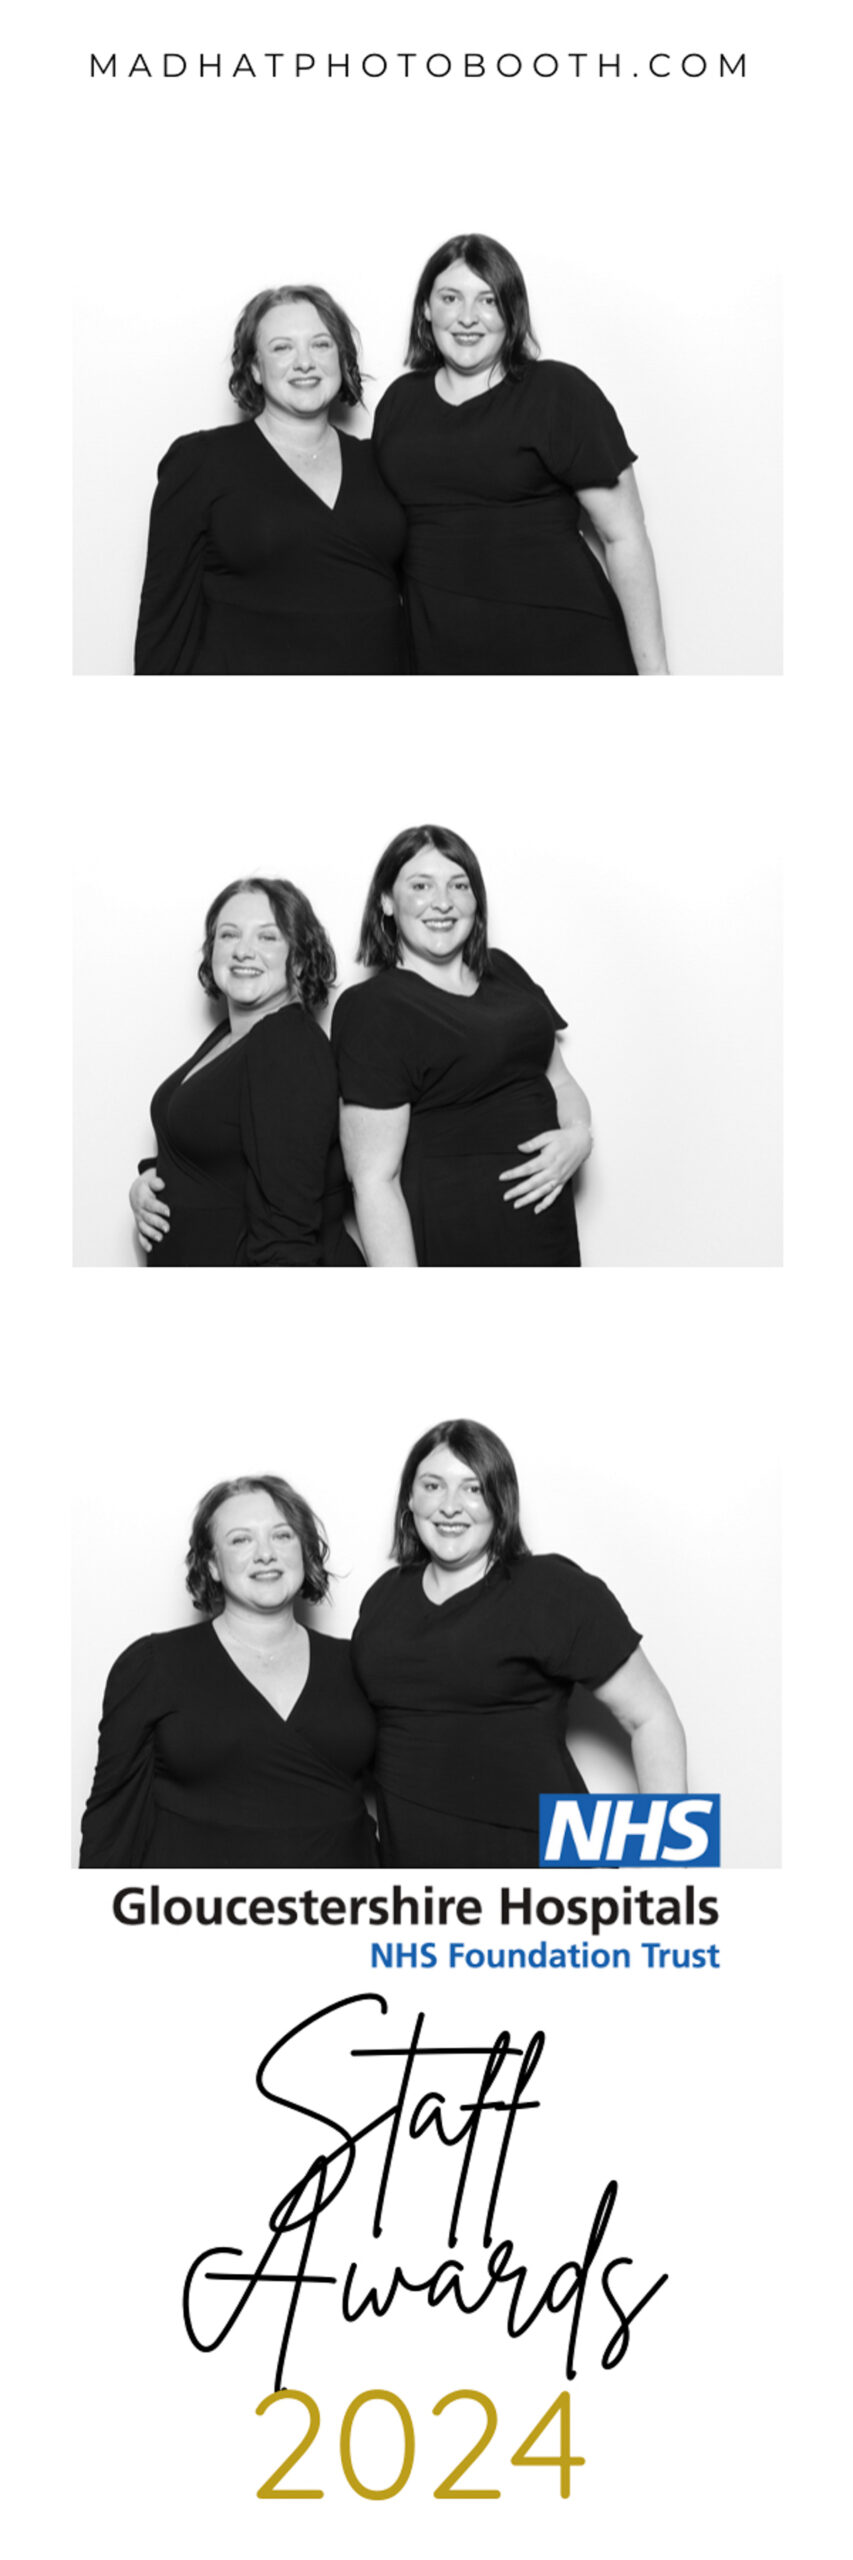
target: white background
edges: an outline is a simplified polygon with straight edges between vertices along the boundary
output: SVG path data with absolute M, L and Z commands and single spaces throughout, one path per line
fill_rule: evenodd
M 113 1294 L 106 1274 L 91 1282 L 79 1318 L 74 1440 L 79 1454 L 75 1506 L 75 1811 L 89 1792 L 103 1684 L 112 1659 L 140 1634 L 194 1620 L 182 1568 L 194 1505 L 212 1482 L 251 1471 L 284 1473 L 324 1517 L 339 1582 L 314 1622 L 341 1636 L 351 1631 L 364 1590 L 387 1568 L 397 1486 L 408 1447 L 439 1418 L 469 1412 L 493 1427 L 511 1448 L 520 1477 L 524 1530 L 533 1551 L 562 1552 L 611 1584 L 678 1706 L 687 1730 L 691 1785 L 722 1792 L 723 1852 L 727 1865 L 771 1865 L 779 1856 L 779 1642 L 777 1392 L 781 1277 L 605 1275 L 581 1293 L 567 1322 L 563 1275 L 539 1274 L 537 1289 L 497 1290 L 480 1276 L 473 1289 L 453 1274 L 375 1274 L 375 1288 L 327 1272 L 296 1274 L 297 1287 L 247 1293 L 242 1274 L 177 1275 L 177 1290 L 145 1290 L 133 1323 L 134 1361 L 149 1385 L 134 1428 L 102 1350 Z M 630 1759 L 611 1723 L 591 1701 L 572 1710 L 572 1746 L 590 1788 L 632 1785 Z
M 185 4 L 180 11 L 149 9 L 131 27 L 116 10 L 92 21 L 75 68 L 74 112 L 81 153 L 75 170 L 76 666 L 81 674 L 129 674 L 155 468 L 176 435 L 237 417 L 227 389 L 234 321 L 254 292 L 291 280 L 323 283 L 349 311 L 362 336 L 370 403 L 402 369 L 415 283 L 441 240 L 471 226 L 506 241 L 524 270 L 543 354 L 579 365 L 613 400 L 633 449 L 657 561 L 674 672 L 711 675 L 778 673 L 781 647 L 781 383 L 775 49 L 748 11 L 703 36 L 672 6 L 585 28 L 552 5 L 522 26 L 507 0 L 476 13 L 424 0 L 390 12 L 387 1 L 289 10 L 285 26 L 253 8 L 237 15 Z M 474 47 L 487 53 L 585 50 L 623 59 L 621 76 L 498 79 L 364 78 L 126 78 L 138 50 L 155 66 L 166 49 L 233 63 L 277 46 L 326 57 L 443 48 L 455 63 Z M 648 76 L 650 53 L 671 50 L 676 67 L 689 45 L 714 66 L 704 78 Z M 721 50 L 734 61 L 752 32 L 748 79 L 715 76 Z M 117 50 L 119 77 L 88 79 L 88 56 Z M 109 203 L 134 207 L 134 222 L 104 220 Z
M 521 2534 L 593 2557 L 629 2546 L 645 2560 L 680 2549 L 687 2513 L 696 2560 L 715 2560 L 734 2511 L 738 2549 L 791 2515 L 799 2484 L 767 2476 L 756 2450 L 776 2442 L 779 2385 L 771 2328 L 789 2313 L 792 2283 L 773 2151 L 792 2099 L 784 1998 L 741 1879 L 724 1881 L 725 1925 L 701 1936 L 724 1942 L 723 1970 L 696 1974 L 372 1974 L 363 1933 L 266 1930 L 120 1929 L 111 1921 L 107 1879 L 86 1878 L 75 1921 L 75 1945 L 105 1994 L 120 1994 L 108 2040 L 90 2009 L 79 2020 L 77 2062 L 91 2121 L 116 2129 L 104 2156 L 80 2146 L 77 2198 L 87 2234 L 87 2288 L 77 2338 L 99 2375 L 98 2470 L 88 2498 L 90 2547 L 107 2549 L 107 2521 L 131 2498 L 141 2549 L 163 2534 L 227 2560 L 238 2540 L 261 2549 L 298 2534 L 300 2551 L 397 2554 L 403 2535 L 423 2548 L 434 2531 L 451 2552 L 517 2551 Z M 609 2324 L 590 2288 L 572 2397 L 573 2450 L 587 2458 L 562 2506 L 554 2471 L 512 2469 L 510 2456 L 562 2386 L 567 2317 L 547 2318 L 509 2344 L 499 2302 L 470 2319 L 414 2301 L 346 2328 L 331 2289 L 302 2302 L 286 2375 L 320 2403 L 321 2436 L 285 2485 L 323 2486 L 323 2504 L 257 2506 L 254 2491 L 304 2430 L 301 2410 L 253 2414 L 270 2389 L 286 2289 L 267 2290 L 213 2356 L 193 2354 L 180 2323 L 180 2283 L 199 2250 L 228 2244 L 256 2264 L 276 2201 L 314 2154 L 320 2129 L 285 2116 L 256 2093 L 253 2073 L 273 2041 L 325 2001 L 370 1989 L 383 1991 L 389 2009 L 349 2011 L 281 2059 L 272 2084 L 355 2129 L 373 2111 L 392 2102 L 402 2064 L 337 2061 L 354 2046 L 404 2046 L 420 2006 L 433 2044 L 486 2045 L 505 2026 L 519 2046 L 539 2027 L 548 2041 L 534 2093 L 542 2112 L 520 2120 L 499 2222 L 543 2286 L 550 2271 L 581 2249 L 606 2178 L 621 2186 L 605 2253 L 633 2258 L 614 2278 L 634 2300 L 666 2269 L 670 2280 L 640 2318 L 625 2362 L 608 2376 L 598 2365 Z M 372 2180 L 355 2181 L 315 2243 L 314 2270 L 360 2269 L 356 2298 L 397 2260 L 415 2281 L 446 2257 L 447 2201 L 460 2160 L 429 2138 L 399 2147 L 382 2250 L 369 2242 L 369 2216 L 380 2166 L 374 2137 Z M 416 2471 L 398 2500 L 367 2505 L 343 2483 L 337 2454 L 341 2417 L 354 2394 L 377 2386 L 400 2394 L 416 2421 Z M 463 2486 L 500 2487 L 499 2503 L 433 2506 L 432 2490 L 484 2425 L 476 2406 L 430 2415 L 440 2395 L 466 2386 L 492 2395 L 499 2433 Z M 352 2445 L 364 2479 L 376 2487 L 393 2479 L 400 2457 L 399 2421 L 381 2426 L 365 2412 Z M 414 2085 L 472 2099 L 480 2068 L 441 2060 L 420 2065 Z M 481 2261 L 475 2213 L 461 2226 L 469 2299 Z M 777 1945 L 778 1893 L 762 1880 L 766 1930 Z M 482 2168 L 471 2184 L 481 2214 L 486 2182 Z M 162 2058 L 156 2081 L 144 2066 L 152 2051 Z M 221 2287 L 206 2316 L 223 2318 Z M 491 1928 L 488 1944 L 522 1935 Z
M 296 720 L 271 737 L 266 688 L 223 688 L 214 758 L 204 754 L 204 725 L 187 735 L 185 695 L 158 722 L 157 749 L 136 770 L 137 699 L 117 697 L 107 735 L 84 694 L 75 768 L 88 805 L 87 843 L 77 858 L 75 913 L 75 1257 L 80 1264 L 134 1264 L 136 1251 L 127 1195 L 139 1158 L 154 1151 L 147 1104 L 157 1085 L 190 1054 L 218 1017 L 196 982 L 204 915 L 214 895 L 243 869 L 292 877 L 306 890 L 333 939 L 342 984 L 358 975 L 353 957 L 368 883 L 382 848 L 404 826 L 431 821 L 452 827 L 474 846 L 486 875 L 492 941 L 521 961 L 566 1016 L 565 1059 L 592 1102 L 596 1147 L 577 1191 L 582 1260 L 588 1266 L 767 1264 L 781 1260 L 781 801 L 764 698 L 724 717 L 725 754 L 709 758 L 702 696 L 679 703 L 650 767 L 641 762 L 648 694 L 630 705 L 625 754 L 608 767 L 610 724 L 596 700 L 583 717 L 558 680 L 529 688 L 508 749 L 503 735 L 505 687 L 466 686 L 462 719 L 452 684 L 432 689 L 426 729 L 411 691 L 392 723 L 387 685 L 380 688 L 379 753 L 366 733 L 362 689 L 337 688 L 332 740 L 325 688 L 299 683 Z M 684 752 L 696 789 L 685 793 Z
M 69 13 L 49 12 L 9 34 L 11 230 L 32 286 L 13 350 L 24 368 L 25 400 L 13 408 L 5 558 L 16 618 L 8 691 L 15 759 L 4 944 L 7 1095 L 4 1409 L 12 1456 L 4 1485 L 7 1834 L 3 1878 L 11 2078 L 5 2259 L 12 2530 L 22 2552 L 73 2529 L 92 2557 L 190 2546 L 230 2560 L 237 2541 L 278 2542 L 286 2519 L 254 2503 L 275 2419 L 252 2416 L 269 2371 L 257 2330 L 210 2360 L 193 2357 L 181 2329 L 177 2290 L 192 2252 L 216 2239 L 249 2245 L 284 2181 L 252 2075 L 263 2046 L 310 2003 L 366 1981 L 359 1945 L 270 1933 L 120 1932 L 110 1919 L 111 1882 L 69 1872 L 65 1670 L 71 1514 L 88 1428 L 86 1377 L 108 1379 L 132 1457 L 154 1436 L 168 1473 L 171 1431 L 121 1277 L 63 1269 L 71 1202 L 66 1146 L 72 862 L 87 846 L 87 803 L 76 781 L 71 740 L 88 733 L 95 764 L 119 688 L 69 686 L 61 492 L 71 338 L 64 317 L 67 215 L 86 155 L 64 48 Z M 786 120 L 789 456 L 786 683 L 750 770 L 782 777 L 788 950 L 787 1260 L 776 1410 L 784 1437 L 786 1536 L 784 1687 L 787 1796 L 784 1874 L 726 1875 L 720 1975 L 542 1977 L 499 1999 L 473 1974 L 458 2002 L 430 1992 L 432 2021 L 456 2034 L 544 2023 L 562 2088 L 556 2161 L 544 2164 L 528 2239 L 554 2262 L 582 2227 L 590 2170 L 623 2178 L 627 2236 L 639 2267 L 669 2265 L 670 2283 L 611 2381 L 587 2365 L 575 2404 L 576 2446 L 590 2461 L 558 2523 L 586 2559 L 627 2546 L 642 2560 L 768 2545 L 785 2556 L 835 2543 L 845 2495 L 844 2246 L 847 1957 L 849 1378 L 848 1014 L 851 895 L 844 837 L 849 638 L 831 486 L 816 466 L 816 437 L 844 413 L 849 30 L 821 7 L 805 23 L 754 0 L 737 12 L 736 43 L 751 36 L 791 66 Z M 373 2382 L 403 2389 L 419 2420 L 442 2388 L 494 2381 L 505 2452 L 559 2383 L 542 2331 L 503 2355 L 496 2330 L 448 2317 L 400 2340 L 400 2330 L 303 2332 L 322 2386 L 325 2504 L 298 2508 L 301 2541 L 319 2553 L 432 2533 L 469 2545 L 555 2526 L 554 2474 L 500 2471 L 501 2504 L 433 2511 L 430 2456 L 399 2504 L 363 2506 L 334 2479 L 334 2439 L 345 2394 Z M 743 778 L 727 736 L 731 703 L 762 688 L 710 688 L 703 758 L 669 719 L 687 687 L 647 690 L 642 752 L 622 724 L 591 739 L 605 783 L 629 746 L 645 789 L 668 753 L 681 775 L 688 826 L 716 762 L 727 762 L 734 815 Z M 258 1414 L 283 1345 L 247 1322 L 234 1401 Z M 116 861 L 140 773 L 165 733 L 149 714 L 113 796 Z M 750 1276 L 733 1276 L 747 1343 L 761 1343 L 773 1274 Z M 692 1277 L 671 1326 L 689 1394 L 696 1365 Z M 188 717 L 184 749 L 198 770 L 217 750 Z M 137 219 L 164 182 L 152 140 Z M 195 214 L 201 268 L 214 161 Z M 257 747 L 222 787 L 258 781 Z M 672 186 L 666 224 L 684 226 L 684 190 Z M 622 208 L 626 235 L 643 214 L 641 187 Z M 280 714 L 267 725 L 271 752 L 290 743 Z M 724 219 L 728 168 L 721 150 L 714 180 Z M 121 197 L 104 186 L 103 228 Z M 406 2024 L 419 1987 L 404 1975 Z

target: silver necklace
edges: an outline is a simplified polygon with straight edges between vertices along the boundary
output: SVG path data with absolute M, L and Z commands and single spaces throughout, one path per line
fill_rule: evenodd
M 310 450 L 304 451 L 299 446 L 292 446 L 290 450 L 292 455 L 302 461 L 311 462 L 317 459 L 327 444 L 330 436 L 334 431 L 327 422 L 323 436 L 318 446 Z M 283 452 L 287 451 L 286 440 L 274 437 L 265 429 L 269 441 L 275 445 L 280 443 L 280 447 Z
M 225 1641 L 237 1650 L 245 1652 L 252 1658 L 260 1662 L 271 1663 L 282 1657 L 289 1647 L 292 1637 L 282 1638 L 276 1646 L 269 1648 L 256 1647 L 247 1640 L 238 1637 L 229 1629 Z

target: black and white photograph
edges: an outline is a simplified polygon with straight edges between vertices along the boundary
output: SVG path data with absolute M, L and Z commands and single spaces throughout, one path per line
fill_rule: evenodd
M 684 1353 L 671 1333 L 684 1282 L 651 1274 L 604 1278 L 567 1333 L 554 1279 L 541 1306 L 467 1305 L 451 1278 L 433 1283 L 427 1314 L 407 1310 L 387 1277 L 353 1330 L 317 1297 L 307 1341 L 286 1318 L 245 1331 L 238 1315 L 246 1284 L 220 1278 L 193 1312 L 193 1371 L 158 1292 L 136 1319 L 154 1428 L 134 1443 L 98 1364 L 86 1363 L 77 1396 L 83 1437 L 75 1562 L 76 1659 L 75 1776 L 85 1867 L 501 1868 L 538 1867 L 538 1796 L 605 1790 L 720 1793 L 725 1865 L 771 1866 L 779 1860 L 777 1290 L 695 1274 L 690 1295 L 697 1351 L 685 1394 Z M 169 1466 L 163 1467 L 156 1416 L 168 1416 Z
M 75 401 L 75 668 L 80 675 L 504 678 L 779 674 L 781 666 L 781 290 L 773 58 L 718 46 L 680 61 L 636 36 L 614 70 L 502 41 L 490 12 L 491 77 L 465 74 L 466 51 L 403 55 L 385 5 L 385 45 L 356 50 L 351 9 L 326 12 L 311 56 L 231 73 L 212 46 L 165 52 L 97 51 L 81 99 L 87 147 L 76 190 Z M 174 157 L 168 193 L 149 187 L 150 137 L 164 125 Z M 104 225 L 104 191 L 145 202 L 144 222 Z
M 415 288 L 406 352 L 407 372 L 382 396 L 369 444 L 338 434 L 333 412 L 364 406 L 358 343 L 348 316 L 325 289 L 288 284 L 255 294 L 236 321 L 228 390 L 241 417 L 258 435 L 216 431 L 177 440 L 159 467 L 133 663 L 137 675 L 598 675 L 665 674 L 667 667 L 660 599 L 627 437 L 605 395 L 574 367 L 539 361 L 525 280 L 513 254 L 491 237 L 451 237 L 431 253 Z M 581 530 L 581 512 L 604 550 L 607 576 Z
M 197 2550 L 215 2560 L 296 2530 L 304 2560 L 373 2560 L 388 2537 L 482 2544 L 483 2560 L 566 2537 L 574 2560 L 832 2551 L 839 2525 L 845 1919 L 847 1479 L 846 1139 L 850 890 L 844 858 L 847 612 L 827 440 L 843 415 L 849 29 L 822 11 L 804 25 L 756 0 L 687 20 L 672 0 L 521 18 L 509 0 L 294 0 L 284 14 L 145 0 L 138 16 L 50 1 L 7 34 L 10 300 L 6 570 L 11 795 L 5 948 L 8 1879 L 12 2542 L 84 2537 L 87 2560 Z M 45 2311 L 67 2342 L 59 2396 L 46 2390 Z M 216 692 L 137 679 L 249 676 Z M 62 2270 L 46 2207 L 62 2180 Z M 676 680 L 613 696 L 608 675 Z
M 224 793 L 218 757 L 206 773 L 171 741 L 136 779 L 116 859 L 113 816 L 125 759 L 116 737 L 90 780 L 90 842 L 77 863 L 75 903 L 75 1253 L 78 1264 L 154 1270 L 191 1266 L 522 1270 L 777 1265 L 781 1260 L 781 808 L 768 764 L 754 780 L 745 752 L 761 713 L 729 722 L 731 761 L 709 768 L 690 808 L 667 740 L 641 782 L 633 753 L 601 782 L 594 755 L 572 754 L 546 700 L 502 749 L 487 711 L 468 729 L 443 693 L 434 739 L 410 719 L 380 730 L 368 765 L 361 724 L 343 697 L 331 726 L 305 701 L 299 740 L 270 746 L 256 725 L 258 829 L 241 822 L 243 783 Z M 700 712 L 693 704 L 696 774 L 703 758 Z M 343 789 L 326 778 L 331 756 Z

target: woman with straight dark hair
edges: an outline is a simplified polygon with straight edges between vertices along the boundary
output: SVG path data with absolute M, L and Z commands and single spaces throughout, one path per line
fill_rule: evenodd
M 136 675 L 393 674 L 405 673 L 399 571 L 405 531 L 402 513 L 380 476 L 369 444 L 339 430 L 339 416 L 363 404 L 358 340 L 347 314 L 323 287 L 290 284 L 254 295 L 236 322 L 229 387 L 244 423 L 186 435 L 171 446 L 159 468 L 135 652 Z
M 376 975 L 342 994 L 334 1011 L 331 1035 L 341 1094 L 341 1138 L 366 1258 L 373 1266 L 548 1267 L 577 1265 L 580 1259 L 571 1182 L 592 1146 L 589 1103 L 567 1068 L 558 1042 L 566 1021 L 515 958 L 489 947 L 486 891 L 479 863 L 470 846 L 451 829 L 423 825 L 402 831 L 381 856 L 367 895 L 358 956 Z
M 367 1592 L 353 1639 L 353 1665 L 377 1717 L 378 1739 L 374 1773 L 382 1865 L 461 1868 L 539 1866 L 539 1794 L 583 1794 L 586 1787 L 564 1738 L 576 1687 L 594 1692 L 629 1736 L 637 1784 L 643 1792 L 682 1792 L 686 1783 L 683 1732 L 671 1699 L 642 1651 L 639 1637 L 607 1586 L 561 1554 L 531 1555 L 521 1529 L 518 1479 L 510 1452 L 494 1432 L 469 1418 L 440 1421 L 416 1442 L 404 1464 L 395 1515 L 394 1567 Z
M 539 360 L 523 274 L 511 252 L 484 234 L 467 234 L 446 240 L 427 262 L 416 289 L 406 362 L 410 370 L 393 384 L 377 407 L 373 440 L 384 479 L 405 510 L 409 527 L 404 572 L 413 672 L 424 675 L 541 674 L 662 675 L 668 672 L 655 568 L 632 468 L 635 457 L 610 402 L 590 379 L 571 364 Z M 603 547 L 606 572 L 583 533 L 581 512 Z
M 331 1049 L 315 1017 L 335 981 L 336 963 L 333 948 L 306 895 L 289 881 L 253 876 L 232 882 L 217 895 L 207 913 L 198 977 L 206 994 L 225 1006 L 224 1016 L 190 1056 L 160 1084 L 150 1105 L 157 1155 L 142 1160 L 129 1194 L 139 1243 L 153 1267 L 190 1266 L 362 1264 L 344 1224 L 348 1198 L 338 1136 L 338 1087 Z
M 320 1602 L 329 1595 L 328 1546 L 321 1524 L 303 1496 L 276 1474 L 220 1481 L 204 1495 L 194 1514 L 187 1557 L 187 1589 L 204 1623 L 144 1637 L 121 1654 L 107 1680 L 95 1778 L 83 1823 L 81 1867 L 159 1868 L 359 1867 L 376 1865 L 375 1837 L 359 1779 L 372 1756 L 375 1729 L 369 1707 L 351 1672 L 348 1645 L 306 1627 L 295 1616 L 297 1602 Z

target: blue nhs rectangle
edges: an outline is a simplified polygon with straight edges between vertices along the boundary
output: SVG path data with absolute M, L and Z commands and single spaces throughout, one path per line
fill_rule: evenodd
M 720 1863 L 720 1794 L 686 1795 L 547 1795 L 540 1795 L 539 1862 L 542 1868 L 637 1867 L 718 1867 Z

